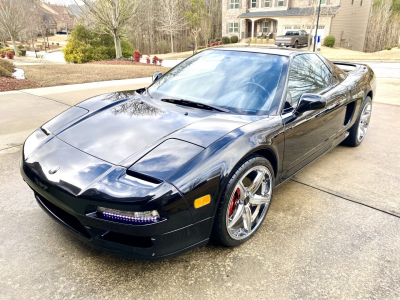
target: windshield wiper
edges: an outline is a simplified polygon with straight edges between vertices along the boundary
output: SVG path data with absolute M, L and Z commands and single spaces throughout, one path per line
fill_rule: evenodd
M 178 104 L 191 107 L 209 110 L 213 110 L 221 112 L 225 112 L 227 113 L 231 112 L 230 110 L 216 106 L 188 100 L 180 99 L 161 99 L 161 101 L 166 102 Z

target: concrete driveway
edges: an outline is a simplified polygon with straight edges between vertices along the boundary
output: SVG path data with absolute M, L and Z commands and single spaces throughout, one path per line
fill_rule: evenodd
M 81 85 L 0 94 L 0 290 L 2 299 L 56 299 L 60 298 L 97 299 L 211 299 L 400 299 L 400 172 L 400 117 L 400 76 L 387 79 L 379 78 L 377 95 L 374 100 L 371 124 L 366 138 L 359 148 L 337 147 L 277 189 L 267 218 L 254 238 L 240 247 L 228 249 L 211 242 L 207 245 L 175 258 L 157 262 L 141 262 L 124 259 L 95 250 L 81 242 L 47 216 L 36 204 L 32 192 L 22 180 L 18 168 L 22 144 L 27 135 L 50 118 L 85 98 L 108 91 L 132 89 L 148 84 L 149 79 L 97 84 Z

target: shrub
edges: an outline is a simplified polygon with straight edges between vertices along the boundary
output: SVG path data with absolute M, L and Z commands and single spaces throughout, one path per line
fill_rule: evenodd
M 269 41 L 269 37 L 267 37 L 266 40 L 267 44 Z
M 126 40 L 122 40 L 121 43 L 122 56 L 125 58 L 129 58 L 132 55 L 133 49 L 130 43 Z M 115 49 L 115 48 L 116 47 L 112 48 Z
M 222 44 L 227 44 L 231 43 L 231 39 L 229 37 L 225 36 L 223 37 L 222 38 Z
M 56 45 L 59 46 L 59 43 L 57 41 Z
M 71 37 L 69 38 L 66 46 L 64 50 L 64 57 L 67 62 L 82 63 L 93 61 L 104 60 L 108 59 L 115 58 L 115 51 L 113 39 L 108 35 L 101 34 L 88 30 L 82 25 L 77 25 L 71 33 Z M 129 58 L 132 52 L 131 49 L 128 56 Z M 122 42 L 121 47 L 122 49 Z
M 220 42 L 221 40 L 221 38 L 216 38 L 215 40 L 216 42 Z
M 7 60 L 0 60 L 0 67 L 5 69 L 9 72 L 12 73 L 14 72 L 14 68 L 15 68 L 14 64 Z
M 235 35 L 231 37 L 231 43 L 237 43 L 238 41 L 238 36 Z
M 151 53 L 147 54 L 146 60 L 147 64 L 150 64 L 151 60 L 150 59 L 150 54 Z
M 13 74 L 4 68 L 0 66 L 0 77 L 11 77 L 12 75 Z
M 210 47 L 210 44 L 207 44 L 206 46 L 207 48 Z
M 329 36 L 325 37 L 324 42 L 324 46 L 330 47 L 332 48 L 334 46 L 335 42 L 335 37 L 332 35 L 327 35 Z
M 1 54 L 0 52 L 0 57 L 3 58 L 5 58 L 6 55 L 3 51 Z
M 386 50 L 391 50 L 393 48 L 389 46 L 387 46 L 383 49 Z
M 18 47 L 17 45 L 18 49 L 23 49 L 25 47 L 22 45 L 18 45 Z
M 14 54 L 11 52 L 6 52 L 6 55 L 8 59 L 13 59 L 14 58 Z
M 140 62 L 140 58 L 143 56 L 141 52 L 137 50 L 135 50 L 134 53 L 134 59 L 136 62 Z
M 262 35 L 260 38 L 260 42 L 263 43 L 264 37 Z
M 52 45 L 54 45 L 54 42 L 52 42 Z
M 257 43 L 257 37 L 253 37 L 255 38 L 253 39 L 254 43 Z

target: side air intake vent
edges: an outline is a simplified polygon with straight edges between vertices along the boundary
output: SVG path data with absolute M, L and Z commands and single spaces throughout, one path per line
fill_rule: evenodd
M 351 118 L 353 115 L 355 107 L 355 102 L 352 102 L 347 105 L 346 110 L 344 122 L 344 126 L 347 126 L 349 123 L 351 119 Z

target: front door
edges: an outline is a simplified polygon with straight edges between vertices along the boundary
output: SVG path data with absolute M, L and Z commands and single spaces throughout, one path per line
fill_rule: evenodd
M 331 71 L 323 61 L 315 54 L 302 54 L 294 57 L 290 70 L 288 84 L 286 109 L 283 111 L 282 116 L 285 126 L 285 145 L 283 167 L 283 179 L 288 178 L 331 147 L 334 137 L 344 128 L 345 109 L 342 105 L 348 96 L 348 91 L 332 81 Z M 325 98 L 327 102 L 326 108 L 305 112 L 301 114 L 296 114 L 295 111 L 301 96 L 305 93 L 319 94 Z

